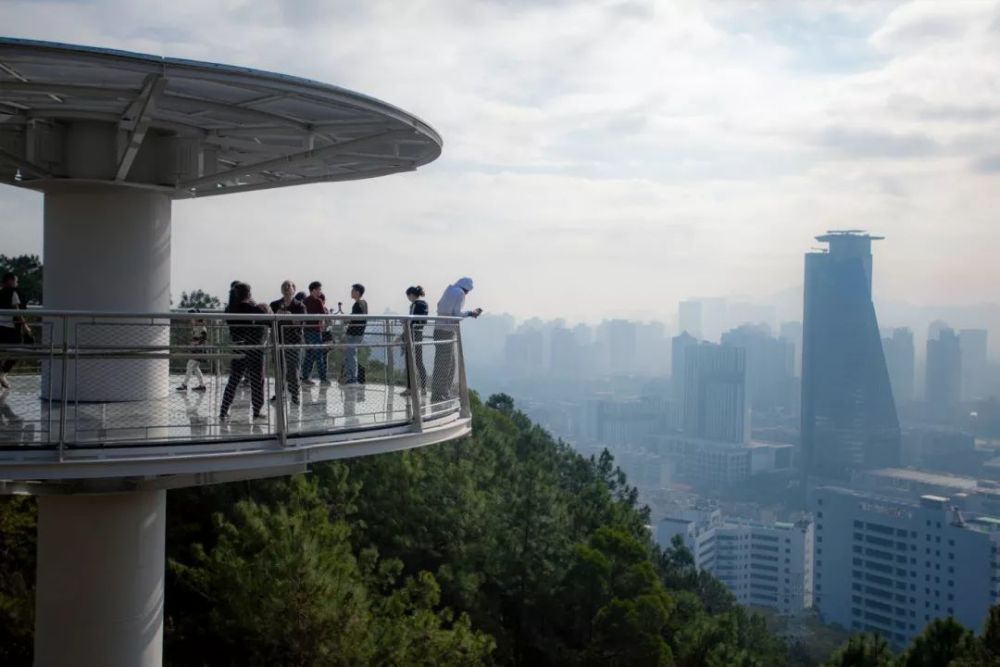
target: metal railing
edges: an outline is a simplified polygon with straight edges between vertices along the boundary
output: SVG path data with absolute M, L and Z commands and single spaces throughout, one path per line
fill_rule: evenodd
M 0 323 L 11 324 L 10 316 L 26 316 L 31 335 L 0 339 L 0 364 L 14 363 L 6 378 L 11 388 L 0 390 L 0 461 L 4 451 L 49 448 L 59 458 L 76 449 L 223 443 L 242 440 L 272 440 L 281 447 L 292 446 L 301 438 L 358 432 L 360 437 L 372 437 L 372 430 L 390 427 L 418 431 L 440 419 L 470 416 L 459 318 L 391 316 L 152 313 L 135 314 L 34 310 L 0 312 Z

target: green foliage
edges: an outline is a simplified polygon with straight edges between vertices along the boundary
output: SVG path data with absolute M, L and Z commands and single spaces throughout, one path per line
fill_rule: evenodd
M 31 664 L 34 606 L 33 588 L 35 561 L 36 504 L 33 498 L 21 496 L 0 497 L 0 664 L 6 665 Z
M 860 634 L 852 637 L 825 663 L 826 667 L 892 667 L 894 661 L 892 651 L 885 639 L 876 634 Z
M 223 305 L 220 299 L 200 289 L 196 289 L 191 292 L 182 292 L 178 308 L 182 310 L 189 310 L 193 309 L 204 310 L 221 310 Z
M 30 255 L 8 256 L 0 254 L 0 275 L 11 271 L 18 276 L 19 290 L 28 304 L 41 304 L 43 296 L 42 288 L 43 284 L 43 267 L 39 255 Z

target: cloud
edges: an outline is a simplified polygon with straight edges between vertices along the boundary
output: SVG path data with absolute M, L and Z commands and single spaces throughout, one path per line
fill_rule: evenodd
M 870 158 L 910 158 L 928 156 L 936 154 L 940 148 L 936 142 L 925 134 L 915 132 L 907 133 L 898 133 L 880 129 L 849 127 L 828 127 L 821 132 L 819 139 L 821 144 L 849 157 Z
M 332 285 L 368 284 L 374 309 L 402 302 L 401 287 L 418 282 L 433 290 L 464 273 L 476 274 L 476 298 L 492 310 L 585 320 L 655 308 L 670 320 L 677 300 L 696 294 L 771 294 L 801 282 L 802 258 L 816 232 L 833 227 L 866 227 L 889 237 L 877 250 L 876 290 L 908 302 L 995 299 L 991 285 L 1000 284 L 997 176 L 1000 43 L 996 38 L 997 2 L 796 3 L 765 2 L 444 0 L 347 2 L 238 0 L 222 3 L 187 0 L 159 3 L 101 0 L 86 3 L 10 0 L 0 4 L 0 21 L 9 35 L 117 48 L 242 65 L 313 78 L 371 94 L 421 116 L 442 133 L 446 144 L 441 160 L 413 174 L 359 183 L 298 188 L 177 203 L 174 210 L 174 288 L 219 290 L 235 276 L 274 286 L 291 273 L 300 284 L 317 277 Z M 40 251 L 40 205 L 37 193 L 0 190 L 0 234 L 11 244 Z M 975 281 L 960 266 L 977 266 Z

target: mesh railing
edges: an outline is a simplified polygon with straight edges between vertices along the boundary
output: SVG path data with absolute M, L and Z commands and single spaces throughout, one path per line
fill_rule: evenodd
M 48 447 L 62 449 L 219 442 L 273 438 L 285 445 L 297 438 L 408 425 L 420 430 L 426 422 L 448 415 L 468 415 L 468 393 L 465 383 L 459 322 L 456 318 L 389 316 L 252 315 L 213 313 L 183 313 L 128 315 L 34 310 L 17 314 L 26 316 L 31 332 L 0 330 L 0 362 L 8 388 L 0 388 L 0 448 Z

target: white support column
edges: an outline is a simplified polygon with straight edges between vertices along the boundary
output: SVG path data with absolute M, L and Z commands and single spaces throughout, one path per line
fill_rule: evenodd
M 171 201 L 164 193 L 121 186 L 69 183 L 49 188 L 45 193 L 44 226 L 44 302 L 47 308 L 123 312 L 168 312 L 170 305 L 170 261 Z M 82 401 L 124 401 L 163 398 L 169 393 L 167 360 L 118 359 L 88 361 L 70 365 L 67 381 L 68 397 Z M 71 321 L 70 341 L 106 345 L 163 345 L 169 341 L 167 322 L 155 326 L 127 320 L 101 326 Z M 56 362 L 52 380 L 52 397 L 61 397 L 60 373 Z M 61 343 L 61 332 L 57 330 L 51 333 Z M 48 387 L 47 377 L 41 387 Z
M 162 663 L 163 608 L 164 598 L 165 490 L 100 495 L 48 496 L 39 497 L 35 639 L 35 667 L 159 667 Z

